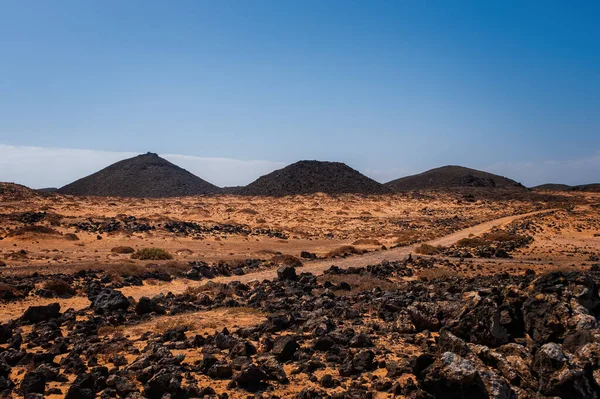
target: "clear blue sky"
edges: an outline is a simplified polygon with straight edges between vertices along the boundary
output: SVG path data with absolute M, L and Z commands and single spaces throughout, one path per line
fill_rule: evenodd
M 146 152 L 287 162 L 303 159 L 340 160 L 383 180 L 449 163 L 491 169 L 532 184 L 539 182 L 518 165 L 534 165 L 592 163 L 591 170 L 555 178 L 578 184 L 600 177 L 600 1 L 306 1 L 86 1 L 0 1 L 0 145 L 55 147 L 127 152 Z

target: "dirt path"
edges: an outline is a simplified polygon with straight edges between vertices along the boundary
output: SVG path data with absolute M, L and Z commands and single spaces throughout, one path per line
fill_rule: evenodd
M 404 260 L 409 254 L 414 253 L 415 248 L 423 243 L 383 251 L 371 252 L 363 255 L 337 259 L 329 259 L 306 262 L 300 270 L 304 272 L 308 272 L 319 275 L 333 265 L 343 268 L 354 267 L 361 267 L 379 263 L 385 260 L 390 261 Z M 126 287 L 121 290 L 125 295 L 133 297 L 137 299 L 142 296 L 151 296 L 171 291 L 175 294 L 184 292 L 189 287 L 200 286 L 205 284 L 209 281 L 221 283 L 227 283 L 233 281 L 240 281 L 245 283 L 256 280 L 261 281 L 276 278 L 277 274 L 276 269 L 269 269 L 240 276 L 222 277 L 196 282 L 185 280 L 177 280 L 160 286 Z M 443 237 L 426 242 L 432 245 L 451 245 L 463 238 L 484 233 L 495 227 L 502 227 L 516 220 L 544 213 L 554 212 L 554 210 L 546 210 L 505 217 L 486 222 L 464 229 Z
M 270 269 L 240 276 L 220 277 L 210 280 L 203 280 L 198 282 L 180 279 L 167 283 L 137 287 L 125 287 L 121 289 L 124 295 L 132 297 L 137 300 L 143 296 L 151 297 L 158 294 L 171 292 L 177 294 L 183 293 L 188 287 L 201 286 L 209 282 L 227 283 L 233 281 L 247 282 L 256 280 L 261 281 L 276 278 L 277 274 L 276 269 Z M 335 265 L 341 268 L 360 267 L 379 263 L 385 260 L 390 261 L 397 261 L 405 259 L 409 254 L 414 253 L 416 247 L 423 243 L 395 248 L 385 251 L 372 252 L 362 255 L 345 258 L 320 260 L 305 263 L 301 271 L 320 275 L 331 266 Z M 482 223 L 427 242 L 426 244 L 447 246 L 471 235 L 479 235 L 497 227 L 502 227 L 516 220 L 536 215 L 554 212 L 553 209 L 505 217 Z M 86 297 L 76 297 L 68 300 L 39 300 L 33 301 L 29 299 L 23 301 L 5 304 L 0 307 L 0 323 L 18 317 L 28 306 L 44 304 L 51 302 L 60 302 L 62 311 L 69 308 L 82 309 L 90 305 Z

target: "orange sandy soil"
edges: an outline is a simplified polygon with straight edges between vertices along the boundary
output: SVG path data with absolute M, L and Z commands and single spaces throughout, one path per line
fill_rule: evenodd
M 0 275 L 39 273 L 72 273 L 81 269 L 94 268 L 116 274 L 130 267 L 167 267 L 187 270 L 187 262 L 199 260 L 208 262 L 249 258 L 269 259 L 278 252 L 299 256 L 301 250 L 313 252 L 323 259 L 304 262 L 305 270 L 318 274 L 333 264 L 343 267 L 368 265 L 387 260 L 404 260 L 422 242 L 447 246 L 464 237 L 480 234 L 496 226 L 527 225 L 525 232 L 535 238 L 532 244 L 513 253 L 513 259 L 453 259 L 422 272 L 426 277 L 457 273 L 466 275 L 495 273 L 505 271 L 519 273 L 531 268 L 540 271 L 569 268 L 589 267 L 600 252 L 600 194 L 569 194 L 576 206 L 516 201 L 495 202 L 486 200 L 466 202 L 451 194 L 429 193 L 425 195 L 402 195 L 361 197 L 352 195 L 333 197 L 320 194 L 279 198 L 223 196 L 164 199 L 126 199 L 93 197 L 83 198 L 56 195 L 31 197 L 25 200 L 0 202 L 3 215 L 46 211 L 48 216 L 38 224 L 52 227 L 58 234 L 39 234 L 11 235 L 11 231 L 23 226 L 21 222 L 5 221 L 0 227 L 0 258 L 7 266 L 0 268 Z M 148 233 L 118 233 L 98 234 L 78 230 L 68 225 L 90 219 L 101 221 L 119 215 L 133 216 L 148 223 L 158 224 L 170 220 L 214 224 L 238 224 L 256 228 L 267 228 L 283 232 L 291 237 L 286 240 L 261 236 L 247 236 L 240 234 L 218 234 L 196 239 L 157 229 Z M 121 288 L 124 294 L 135 299 L 167 292 L 180 293 L 204 283 L 178 278 L 170 282 L 148 281 L 141 287 L 134 286 Z M 150 261 L 132 260 L 130 254 L 114 254 L 111 249 L 117 246 L 130 246 L 134 248 L 159 247 L 169 251 L 175 258 L 171 261 Z M 57 300 L 34 297 L 19 301 L 0 305 L 0 321 L 18 317 L 29 305 L 50 303 Z M 215 282 L 260 280 L 274 278 L 275 269 L 259 271 L 242 276 L 216 277 Z M 328 259 L 327 253 L 341 246 L 352 245 L 368 253 L 342 258 Z M 82 309 L 90 304 L 82 292 L 74 298 L 59 300 L 64 308 Z M 70 241 L 63 236 L 74 232 L 80 240 Z M 538 212 L 531 216 L 518 216 L 528 212 Z M 503 217 L 511 222 L 495 223 Z M 381 244 L 391 249 L 381 251 Z M 24 248 L 26 255 L 19 253 Z
M 438 194 L 425 197 L 404 195 L 363 197 L 351 195 L 335 197 L 316 195 L 277 198 L 243 197 L 230 196 L 157 199 L 81 198 L 66 196 L 33 197 L 23 201 L 0 201 L 0 213 L 5 215 L 0 225 L 0 258 L 11 267 L 4 272 L 70 272 L 74 268 L 131 262 L 130 255 L 110 253 L 112 248 L 118 246 L 129 246 L 137 249 L 147 247 L 160 247 L 172 253 L 175 261 L 186 262 L 196 260 L 212 261 L 249 258 L 268 259 L 276 252 L 298 256 L 302 250 L 322 256 L 342 245 L 354 245 L 358 248 L 372 250 L 428 240 L 492 219 L 542 209 L 549 205 L 542 203 L 477 201 L 473 203 L 462 202 L 455 196 Z M 216 234 L 199 239 L 171 233 L 161 229 L 145 233 L 104 233 L 99 240 L 96 233 L 80 231 L 68 225 L 89 220 L 101 221 L 111 218 L 121 218 L 126 215 L 135 217 L 151 224 L 162 224 L 170 220 L 200 223 L 204 225 L 221 224 L 243 225 L 253 229 L 269 229 L 285 233 L 289 238 L 285 240 L 264 235 Z M 60 234 L 28 234 L 12 237 L 10 231 L 24 225 L 10 220 L 5 216 L 24 212 L 47 212 L 48 216 L 39 224 L 51 227 Z M 76 234 L 79 241 L 69 241 L 63 236 L 68 233 Z M 26 255 L 17 254 L 22 249 L 27 251 Z
M 133 261 L 128 254 L 113 254 L 110 249 L 116 246 L 161 247 L 174 255 L 174 261 L 182 264 L 197 260 L 211 261 L 250 258 L 268 259 L 277 252 L 298 256 L 301 250 L 313 252 L 321 257 L 344 244 L 369 250 L 369 254 L 331 260 L 306 261 L 305 269 L 317 273 L 332 262 L 341 266 L 361 265 L 369 260 L 404 258 L 414 249 L 414 242 L 451 243 L 457 236 L 448 234 L 500 218 L 553 208 L 553 212 L 539 213 L 510 221 L 509 226 L 517 226 L 534 238 L 533 243 L 515 252 L 512 259 L 473 259 L 448 262 L 448 269 L 439 266 L 425 273 L 429 278 L 446 273 L 474 274 L 506 271 L 520 273 L 529 268 L 544 271 L 556 269 L 588 268 L 600 254 L 600 194 L 568 194 L 578 205 L 568 207 L 518 201 L 494 202 L 490 201 L 464 202 L 454 195 L 431 194 L 426 196 L 400 195 L 364 197 L 349 195 L 337 197 L 318 195 L 276 198 L 238 197 L 232 196 L 153 199 L 81 198 L 55 195 L 29 198 L 23 201 L 0 201 L 0 213 L 5 216 L 0 227 L 0 260 L 6 263 L 0 275 L 31 273 L 69 273 L 82 268 L 129 264 L 163 264 L 169 261 Z M 82 232 L 68 225 L 89 219 L 98 220 L 117 217 L 117 215 L 134 216 L 154 225 L 170 220 L 215 224 L 240 224 L 255 228 L 267 228 L 289 234 L 288 240 L 258 236 L 231 234 L 212 235 L 202 239 L 180 236 L 158 229 L 150 233 L 124 233 L 102 234 L 100 241 L 95 233 Z M 144 323 L 105 331 L 106 336 L 137 337 L 147 331 L 163 332 L 171 327 L 184 324 L 190 327 L 188 334 L 206 334 L 226 328 L 247 327 L 261 323 L 266 317 L 252 308 L 215 310 L 175 316 L 158 316 Z M 69 300 L 32 298 L 0 306 L 0 322 L 16 318 L 30 305 L 60 302 L 63 310 L 68 308 L 83 309 L 90 305 L 83 292 Z M 125 287 L 120 291 L 134 299 L 169 291 L 180 293 L 203 284 L 179 278 L 171 282 L 146 282 L 143 287 Z M 45 211 L 49 216 L 40 224 L 53 228 L 58 234 L 28 234 L 14 237 L 11 232 L 24 225 L 10 220 L 6 215 Z M 316 386 L 300 374 L 294 375 L 286 365 L 291 384 L 278 394 L 287 398 L 307 386 Z M 391 351 L 418 352 L 418 348 L 403 342 L 388 342 L 386 337 L 378 337 L 377 345 L 383 345 Z M 243 276 L 214 279 L 223 282 L 235 280 L 247 281 L 274 277 L 274 272 L 269 270 Z M 200 385 L 210 385 L 218 392 L 225 391 L 226 381 L 215 381 L 199 374 Z M 26 368 L 14 367 L 12 378 L 16 383 L 23 377 Z M 193 363 L 201 354 L 187 351 L 185 361 Z M 71 242 L 63 236 L 74 232 L 80 240 Z M 52 384 L 66 392 L 68 384 Z M 332 370 L 316 371 L 317 378 Z M 361 239 L 373 240 L 365 244 L 355 243 Z M 385 372 L 377 369 L 369 378 Z M 382 245 L 396 249 L 381 251 Z M 391 397 L 385 393 L 375 397 Z M 383 282 L 364 282 L 368 285 Z

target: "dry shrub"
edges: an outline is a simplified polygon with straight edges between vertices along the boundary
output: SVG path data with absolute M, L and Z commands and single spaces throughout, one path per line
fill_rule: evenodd
M 78 241 L 79 239 L 79 238 L 76 234 L 72 233 L 66 233 L 64 236 L 65 239 L 69 241 Z
M 419 240 L 420 239 L 425 239 L 425 237 L 423 237 L 422 233 L 415 231 L 403 231 L 397 234 L 396 235 L 396 240 L 393 242 L 398 245 L 408 245 L 413 243 Z
M 339 275 L 325 275 L 318 279 L 322 283 L 328 281 L 333 284 L 338 285 L 343 282 L 344 282 L 350 285 L 352 289 L 351 291 L 339 291 L 343 294 L 345 292 L 350 294 L 354 294 L 359 292 L 370 291 L 376 288 L 379 288 L 385 291 L 394 289 L 397 286 L 392 282 L 369 275 L 350 274 L 348 275 L 341 274 Z
M 278 255 L 282 254 L 280 252 L 268 249 L 263 249 L 256 251 L 256 254 L 263 255 Z
M 124 328 L 123 326 L 114 326 L 106 325 L 98 328 L 98 335 L 101 336 L 105 336 L 115 334 L 121 334 Z
M 133 248 L 129 246 L 116 246 L 118 247 L 113 247 L 111 250 L 112 253 L 121 254 L 131 254 L 135 252 L 134 248 Z
M 456 244 L 458 247 L 475 248 L 486 245 L 487 244 L 485 240 L 483 238 L 479 237 L 467 237 L 469 238 L 464 238 L 458 241 Z
M 531 237 L 521 235 L 504 230 L 496 230 L 494 231 L 488 232 L 480 236 L 464 238 L 460 240 L 455 244 L 459 247 L 475 248 L 492 244 L 493 243 L 512 243 L 517 247 L 525 245 L 532 241 Z
M 455 277 L 457 272 L 446 269 L 434 268 L 420 271 L 418 274 L 419 278 L 429 280 L 439 278 Z
M 349 245 L 345 245 L 340 247 L 339 247 L 331 251 L 326 254 L 326 257 L 330 258 L 339 257 L 344 257 L 353 254 L 361 254 L 364 252 L 360 250 L 359 250 L 353 246 Z
M 26 226 L 16 229 L 9 235 L 14 236 L 19 236 L 28 234 L 32 234 L 55 235 L 60 234 L 55 230 L 51 228 L 46 226 L 33 225 L 31 226 Z
M 263 313 L 259 310 L 254 308 L 241 306 L 243 307 L 235 307 L 229 308 L 226 312 L 228 316 L 241 316 L 246 315 L 263 316 Z
M 210 293 L 215 294 L 219 294 L 232 295 L 235 293 L 235 289 L 231 288 L 226 284 L 210 281 L 205 284 L 200 286 L 193 286 L 195 287 L 188 286 L 186 289 L 185 294 L 195 297 L 206 294 Z
M 381 246 L 382 244 L 378 240 L 374 239 L 362 238 L 363 239 L 358 239 L 353 242 L 352 245 L 364 245 Z
M 180 275 L 190 270 L 190 268 L 187 263 L 175 261 L 171 261 L 161 265 L 151 265 L 153 266 L 149 269 L 158 271 L 165 272 L 171 275 Z
M 135 276 L 140 276 L 144 274 L 148 269 L 143 265 L 136 264 L 133 262 L 129 263 L 96 263 L 85 266 L 77 269 L 76 271 L 83 270 L 99 270 L 104 272 L 105 274 L 113 276 L 122 276 L 126 277 Z
M 163 333 L 171 329 L 183 327 L 187 327 L 191 331 L 195 330 L 197 326 L 195 322 L 189 320 L 185 320 L 180 317 L 166 317 L 157 321 L 155 325 L 154 331 L 159 333 Z
M 424 255 L 438 255 L 442 253 L 444 249 L 442 246 L 435 246 L 428 244 L 423 244 L 418 247 L 415 250 L 416 253 Z
M 43 284 L 43 288 L 54 293 L 59 296 L 63 296 L 67 295 L 70 296 L 75 295 L 76 291 L 73 289 L 69 283 L 63 280 L 59 279 L 52 279 L 47 281 Z
M 131 255 L 131 259 L 148 260 L 170 260 L 174 258 L 170 253 L 163 249 L 159 248 L 153 248 L 143 248 L 137 251 Z
M 271 261 L 283 265 L 297 267 L 302 267 L 303 265 L 302 261 L 298 258 L 292 255 L 280 254 L 282 255 L 276 255 L 271 258 Z
M 236 213 L 242 213 L 252 215 L 257 215 L 259 212 L 253 209 L 249 208 L 245 208 L 240 210 Z
M 129 344 L 128 341 L 120 340 L 121 341 L 111 342 L 106 345 L 102 346 L 98 352 L 100 355 L 103 362 L 108 363 L 110 358 L 115 354 L 122 353 L 126 353 L 129 348 Z M 121 338 L 122 332 L 117 329 L 112 333 L 114 339 Z
M 0 283 L 0 300 L 8 300 L 17 298 L 21 298 L 23 295 L 23 293 L 15 287 L 5 283 Z

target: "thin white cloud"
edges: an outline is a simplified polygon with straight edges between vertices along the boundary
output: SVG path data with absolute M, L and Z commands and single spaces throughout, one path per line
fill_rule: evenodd
M 119 152 L 47 147 L 0 145 L 0 181 L 16 182 L 33 188 L 60 187 L 77 179 L 93 173 L 117 161 L 137 155 L 133 152 Z M 562 183 L 571 185 L 600 182 L 600 152 L 578 159 L 554 161 L 543 161 L 537 162 L 529 161 L 498 163 L 479 168 L 517 180 L 527 186 L 532 186 L 545 183 Z M 218 186 L 234 186 L 248 184 L 257 178 L 274 170 L 284 167 L 286 163 L 261 160 L 243 160 L 224 158 L 201 157 L 175 154 L 160 154 L 166 159 L 188 170 L 192 173 Z M 402 167 L 385 169 L 367 168 L 362 172 L 379 182 L 385 182 L 404 176 L 421 172 L 408 165 Z
M 45 147 L 0 145 L 0 181 L 8 181 L 26 185 L 33 188 L 60 187 L 75 180 L 93 173 L 117 161 L 139 155 L 132 152 L 119 152 Z M 224 158 L 213 158 L 171 154 L 161 156 L 210 182 L 219 186 L 226 186 L 245 185 L 259 177 L 274 170 L 285 166 L 283 162 L 261 161 L 248 161 Z

